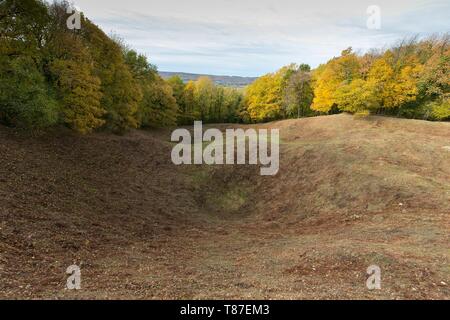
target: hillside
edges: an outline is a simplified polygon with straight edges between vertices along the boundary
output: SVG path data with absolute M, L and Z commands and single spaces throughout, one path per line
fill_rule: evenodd
M 201 74 L 197 74 L 178 72 L 169 72 L 159 71 L 160 76 L 165 79 L 167 79 L 174 76 L 178 76 L 185 82 L 191 81 L 195 81 L 204 76 L 209 77 L 217 85 L 229 87 L 234 87 L 239 88 L 244 87 L 254 82 L 258 78 L 254 77 L 228 76 L 212 75 Z
M 357 119 L 345 114 L 331 116 L 284 121 L 254 126 L 260 128 L 281 128 L 280 171 L 276 177 L 261 177 L 254 166 L 173 166 L 170 160 L 170 130 L 134 131 L 122 137 L 103 133 L 81 136 L 69 131 L 51 133 L 36 137 L 0 126 L 0 152 L 2 156 L 0 177 L 0 298 L 137 298 L 141 299 L 206 298 L 298 299 L 365 298 L 387 299 L 426 298 L 450 298 L 450 234 L 450 124 L 380 117 Z M 82 290 L 75 292 L 65 290 L 66 268 L 74 263 L 82 266 Z M 365 286 L 367 266 L 378 264 L 382 270 L 382 291 L 368 291 Z

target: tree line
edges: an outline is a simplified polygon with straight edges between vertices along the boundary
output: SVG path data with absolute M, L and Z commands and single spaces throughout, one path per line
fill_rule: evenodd
M 245 99 L 244 119 L 254 122 L 332 113 L 347 112 L 362 116 L 372 114 L 382 114 L 429 120 L 445 120 L 450 118 L 450 57 L 449 35 L 433 36 L 419 41 L 415 39 L 405 40 L 386 51 L 374 50 L 360 56 L 350 48 L 343 51 L 339 56 L 311 71 L 308 65 L 292 65 L 284 67 L 274 73 L 263 76 L 248 87 Z
M 36 129 L 48 128 L 57 125 L 65 125 L 81 133 L 87 133 L 100 128 L 106 128 L 119 133 L 131 128 L 172 125 L 176 124 L 178 113 L 178 107 L 170 85 L 159 76 L 155 67 L 146 58 L 109 37 L 86 17 L 81 16 L 82 28 L 73 30 L 67 29 L 68 10 L 69 4 L 65 2 L 56 2 L 50 5 L 40 0 L 1 0 L 0 6 L 0 121 L 4 124 L 17 127 Z
M 217 86 L 207 77 L 185 83 L 177 76 L 164 81 L 148 59 L 127 46 L 121 40 L 108 36 L 85 16 L 81 15 L 82 28 L 73 30 L 67 28 L 69 2 L 60 1 L 49 4 L 41 0 L 0 0 L 0 124 L 29 129 L 43 129 L 58 126 L 66 126 L 83 134 L 102 129 L 121 133 L 133 128 L 159 127 L 191 124 L 195 119 L 209 123 L 222 122 L 237 122 L 252 123 L 341 112 L 348 112 L 360 115 L 379 114 L 434 120 L 450 119 L 449 88 L 449 69 L 450 57 L 448 35 L 420 40 L 405 41 L 390 49 L 359 55 L 349 48 L 333 59 L 313 70 L 306 64 L 292 64 L 259 78 L 245 89 L 239 89 Z

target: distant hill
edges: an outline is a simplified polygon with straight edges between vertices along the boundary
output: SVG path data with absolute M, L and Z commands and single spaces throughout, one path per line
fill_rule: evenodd
M 195 74 L 180 72 L 168 72 L 160 71 L 159 74 L 165 79 L 178 75 L 185 83 L 191 80 L 197 80 L 199 77 L 206 76 L 212 79 L 214 83 L 218 85 L 230 87 L 244 87 L 254 82 L 258 78 L 254 77 L 227 76 L 210 75 L 202 74 Z

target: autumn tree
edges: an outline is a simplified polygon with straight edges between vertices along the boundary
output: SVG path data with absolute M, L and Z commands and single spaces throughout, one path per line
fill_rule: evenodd
M 194 112 L 198 115 L 200 120 L 207 122 L 211 119 L 211 111 L 213 107 L 215 90 L 215 86 L 212 80 L 208 77 L 201 77 L 195 82 L 194 97 L 195 103 L 194 108 Z
M 244 90 L 219 86 L 207 77 L 185 83 L 177 77 L 164 81 L 159 75 L 156 67 L 148 61 L 147 57 L 132 50 L 116 37 L 110 37 L 82 14 L 82 30 L 70 30 L 66 27 L 68 2 L 58 1 L 51 4 L 41 0 L 0 0 L 0 123 L 30 129 L 37 128 L 42 129 L 57 125 L 65 125 L 80 133 L 88 133 L 102 127 L 120 133 L 132 128 L 166 126 L 178 124 L 191 124 L 195 119 L 207 122 L 258 122 L 311 115 L 315 112 L 328 113 L 342 111 L 361 114 L 372 112 L 414 118 L 437 120 L 450 119 L 450 56 L 448 35 L 429 37 L 420 41 L 415 38 L 403 40 L 388 50 L 371 50 L 360 57 L 349 48 L 340 55 L 311 71 L 308 65 L 291 64 L 273 73 L 262 76 Z
M 154 81 L 144 83 L 142 88 L 143 92 L 143 98 L 139 105 L 138 116 L 141 127 L 157 127 L 172 126 L 176 125 L 178 113 L 178 107 L 176 103 L 176 100 L 173 96 L 173 92 L 171 86 L 162 79 L 158 78 Z
M 66 124 L 71 128 L 81 133 L 89 133 L 105 124 L 103 117 L 107 111 L 101 105 L 102 95 L 100 78 L 94 75 L 94 65 L 88 48 L 86 47 L 80 34 L 74 31 L 69 30 L 65 27 L 67 16 L 67 3 L 55 4 L 49 9 L 52 16 L 51 35 L 46 47 L 47 55 L 49 76 L 52 80 L 58 94 L 61 113 L 62 117 L 61 121 Z
M 82 34 L 86 44 L 90 49 L 90 53 L 94 62 L 94 75 L 100 79 L 101 83 L 101 90 L 103 94 L 101 101 L 101 105 L 105 108 L 106 112 L 104 118 L 106 127 L 117 133 L 121 133 L 131 128 L 137 128 L 139 124 L 137 116 L 139 102 L 142 98 L 142 93 L 138 84 L 131 71 L 129 66 L 126 62 L 122 46 L 111 39 L 102 31 L 90 21 L 86 19 L 83 24 Z
M 295 117 L 299 118 L 313 114 L 310 108 L 313 100 L 314 95 L 312 86 L 311 69 L 309 65 L 301 65 L 289 75 L 287 80 L 283 89 L 283 102 L 286 113 L 288 117 Z
M 423 67 L 412 57 L 408 62 L 409 63 L 401 64 L 395 63 L 393 54 L 389 51 L 387 51 L 382 58 L 376 60 L 369 72 L 367 80 L 368 85 L 368 89 L 373 91 L 377 98 L 381 109 L 388 109 L 399 108 L 408 103 L 416 100 L 418 94 L 417 79 Z
M 101 89 L 101 83 L 99 79 L 91 74 L 91 70 L 85 65 L 81 65 L 73 61 L 57 60 L 52 63 L 52 72 L 56 78 L 56 84 L 60 92 L 62 107 L 62 111 L 64 115 L 63 121 L 70 127 L 81 133 L 88 133 L 97 128 L 101 127 L 105 122 L 102 118 L 105 112 L 100 103 L 102 96 Z
M 357 55 L 352 52 L 352 48 L 348 48 L 342 52 L 341 56 L 333 59 L 329 62 L 321 69 L 316 81 L 314 93 L 315 96 L 313 102 L 312 109 L 316 111 L 327 113 L 337 106 L 335 94 L 340 85 L 348 84 L 355 79 L 361 78 L 360 65 Z
M 221 117 L 222 122 L 232 123 L 241 121 L 239 114 L 241 107 L 242 109 L 244 99 L 243 94 L 239 89 L 231 88 L 224 88 L 224 95 L 223 106 L 222 119 Z
M 368 84 L 365 80 L 361 79 L 356 79 L 349 83 L 341 85 L 336 91 L 335 96 L 335 100 L 340 110 L 356 114 L 363 115 L 368 115 L 371 110 L 375 110 L 379 107 L 379 103 L 376 95 L 372 88 Z
M 200 114 L 197 113 L 195 92 L 196 90 L 196 85 L 194 81 L 190 81 L 184 86 L 182 102 L 184 107 L 184 109 L 181 114 L 179 121 L 180 124 L 193 124 L 194 120 L 200 119 Z
M 136 118 L 139 126 L 146 127 L 158 127 L 171 126 L 176 124 L 178 113 L 178 106 L 174 96 L 172 87 L 158 75 L 156 67 L 149 63 L 147 59 L 144 55 L 139 55 L 136 51 L 125 48 L 123 48 L 126 63 L 130 70 L 135 84 L 138 88 L 141 95 L 137 101 L 137 109 Z
M 259 78 L 246 89 L 246 111 L 251 121 L 256 122 L 272 120 L 281 118 L 284 114 L 283 105 L 283 89 L 287 78 L 286 73 L 290 71 L 290 67 L 285 67 L 275 73 L 266 75 Z
M 425 62 L 424 69 L 419 81 L 419 90 L 423 106 L 419 107 L 419 112 L 423 118 L 428 119 L 444 120 L 450 118 L 450 40 L 448 34 L 441 39 L 435 40 L 431 44 L 430 55 L 429 59 Z
M 206 123 L 236 122 L 240 121 L 239 113 L 242 106 L 243 96 L 242 90 L 235 88 L 218 86 L 208 77 L 200 77 L 195 81 L 190 81 L 185 84 L 178 76 L 168 78 L 167 82 L 171 87 L 175 98 L 179 107 L 178 124 L 191 124 L 196 120 L 200 120 Z
M 44 65 L 45 54 L 43 50 L 48 35 L 47 30 L 51 20 L 46 4 L 41 1 L 29 0 L 5 0 L 0 2 L 0 122 L 7 125 L 28 128 L 45 128 L 56 124 L 58 120 L 58 105 L 44 74 Z

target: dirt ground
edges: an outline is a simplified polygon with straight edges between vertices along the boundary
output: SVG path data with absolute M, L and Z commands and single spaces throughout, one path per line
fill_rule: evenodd
M 99 133 L 88 136 L 79 136 L 64 130 L 35 137 L 0 126 L 0 299 L 69 299 L 304 299 L 450 299 L 450 147 L 450 124 L 378 117 L 359 119 L 344 114 L 332 116 L 277 122 L 254 127 L 281 129 L 280 172 L 275 176 L 260 177 L 258 166 L 174 166 L 170 159 L 172 146 L 169 130 L 134 131 L 124 136 Z M 82 290 L 66 290 L 66 268 L 73 264 L 81 266 Z M 375 264 L 381 268 L 381 290 L 370 291 L 366 288 L 367 268 Z

